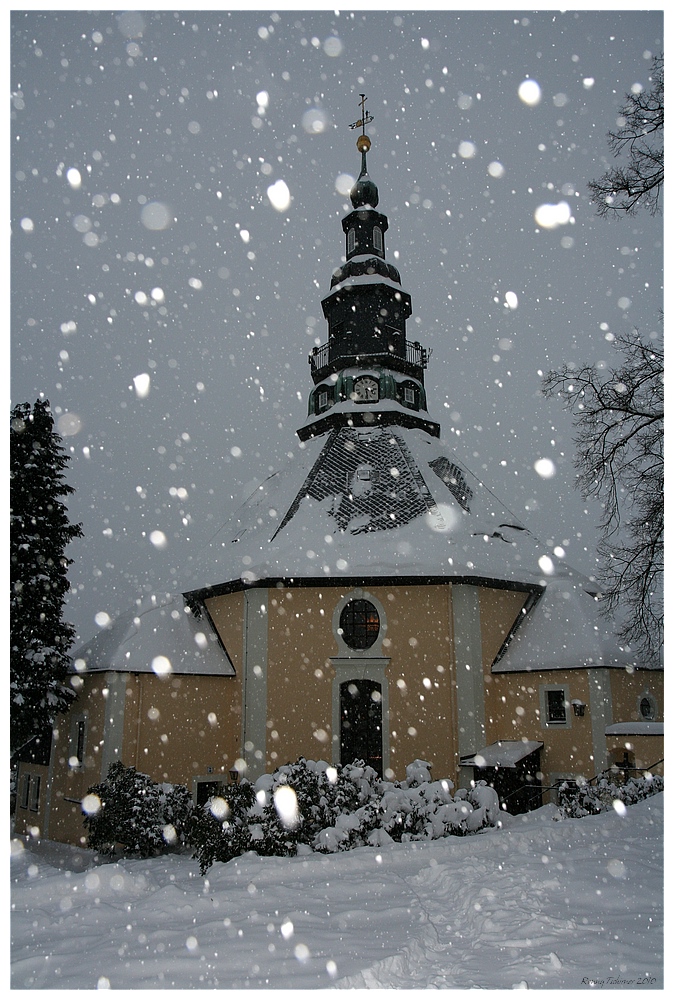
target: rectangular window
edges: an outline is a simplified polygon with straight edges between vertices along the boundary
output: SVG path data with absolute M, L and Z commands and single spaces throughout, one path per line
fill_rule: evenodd
M 352 228 L 348 230 L 347 239 L 347 252 L 350 253 L 355 249 L 356 245 L 356 234 L 355 229 Z
M 220 781 L 198 781 L 196 784 L 196 792 L 195 797 L 197 806 L 204 806 L 210 798 L 217 796 L 222 792 L 222 785 Z
M 84 719 L 80 719 L 77 724 L 77 734 L 76 755 L 79 762 L 82 763 L 84 758 L 85 730 L 86 728 L 86 723 Z
M 414 389 L 409 387 L 404 387 L 404 402 L 410 404 L 414 404 L 415 400 L 415 394 Z
M 565 692 L 561 687 L 557 689 L 548 689 L 546 692 L 546 720 L 549 725 L 564 725 L 567 721 L 567 716 Z
M 376 225 L 373 229 L 373 245 L 375 250 L 382 252 L 383 250 L 383 238 L 381 228 Z
M 328 404 L 328 395 L 326 391 L 324 391 L 319 393 L 318 400 L 318 409 L 322 410 L 326 408 Z
M 35 813 L 39 810 L 40 788 L 41 780 L 39 775 L 32 775 L 30 783 L 30 792 L 28 808 Z
M 86 748 L 86 737 L 87 721 L 86 716 L 81 715 L 71 721 L 69 757 L 68 762 L 71 768 L 80 769 L 84 763 Z
M 31 778 L 30 774 L 22 774 L 20 800 L 20 808 L 24 809 L 28 808 Z

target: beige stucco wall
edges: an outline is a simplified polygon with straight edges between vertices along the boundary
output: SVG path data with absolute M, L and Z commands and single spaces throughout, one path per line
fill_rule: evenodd
M 641 717 L 639 710 L 639 705 L 641 698 L 644 694 L 650 694 L 654 699 L 657 706 L 655 721 L 662 721 L 664 709 L 664 671 L 644 670 L 633 671 L 621 670 L 611 670 L 611 685 L 613 709 L 613 722 L 620 722 L 638 721 Z
M 480 615 L 481 621 L 483 665 L 486 678 L 491 675 L 491 666 L 517 616 L 524 606 L 529 595 L 525 592 L 484 587 L 480 589 Z
M 435 777 L 449 776 L 455 769 L 455 743 L 456 721 L 453 717 L 451 636 L 450 631 L 450 587 L 402 587 L 369 587 L 361 596 L 374 596 L 384 608 L 387 629 L 381 652 L 389 659 L 385 672 L 388 683 L 388 733 L 390 750 L 389 767 L 397 779 L 405 777 L 405 766 L 417 757 L 430 760 Z M 301 755 L 339 761 L 339 741 L 332 738 L 334 668 L 329 660 L 340 653 L 333 631 L 333 612 L 340 601 L 351 593 L 350 587 L 279 589 L 270 594 L 269 609 L 268 719 L 267 768 L 272 769 Z M 368 656 L 353 656 L 355 670 Z
M 662 722 L 664 715 L 664 671 L 637 671 L 615 670 L 611 672 L 611 683 L 613 710 L 613 722 L 636 722 L 642 719 L 639 709 L 641 698 L 648 694 L 657 707 L 653 721 Z M 664 736 L 639 734 L 617 735 L 606 736 L 607 750 L 611 761 L 622 758 L 622 751 L 626 750 L 634 756 L 634 767 L 639 768 L 652 768 L 653 773 L 664 774 L 664 764 L 657 763 L 664 760 Z
M 225 776 L 239 754 L 240 728 L 240 681 L 236 678 L 221 677 L 177 676 L 159 677 L 153 674 L 136 674 L 127 679 L 124 745 L 121 758 L 125 764 L 150 775 L 154 780 L 185 784 L 191 792 L 193 779 L 209 775 L 220 777 Z
M 192 791 L 195 779 L 213 779 L 227 773 L 240 753 L 241 731 L 241 593 L 219 599 L 217 626 L 237 673 L 236 677 L 207 677 L 180 675 L 157 676 L 153 673 L 114 675 L 123 688 L 124 708 L 119 748 L 108 748 L 108 759 L 119 757 L 126 766 L 133 766 L 160 782 L 183 783 Z M 78 698 L 68 715 L 59 717 L 55 731 L 49 800 L 48 835 L 51 839 L 80 844 L 85 835 L 79 803 L 89 787 L 104 779 L 107 768 L 105 761 L 105 719 L 114 709 L 108 695 L 108 675 L 97 673 L 74 679 L 79 685 Z M 68 765 L 71 730 L 74 720 L 83 714 L 87 720 L 84 766 L 74 769 Z
M 376 659 L 387 658 L 388 706 L 389 767 L 396 778 L 404 778 L 406 765 L 418 757 L 430 760 L 435 777 L 453 776 L 456 771 L 457 754 L 451 621 L 451 586 L 380 586 L 357 592 L 362 596 L 371 595 L 383 608 L 387 632 Z M 333 740 L 332 726 L 335 671 L 330 659 L 341 654 L 333 629 L 333 616 L 336 606 L 352 592 L 352 588 L 328 587 L 270 588 L 268 595 L 268 629 L 266 770 L 270 770 L 303 756 L 334 761 L 339 760 L 339 740 Z M 224 620 L 222 610 L 226 598 L 213 598 L 208 605 L 213 619 L 219 630 Z M 367 655 L 353 655 L 354 668 L 361 666 Z M 231 656 L 233 644 L 223 635 Z
M 257 595 L 255 653 L 246 666 L 245 607 L 250 594 L 238 593 L 209 598 L 207 608 L 234 665 L 236 677 L 210 677 L 140 674 L 116 675 L 124 705 L 123 726 L 118 727 L 121 760 L 158 780 L 185 784 L 194 793 L 195 780 L 227 779 L 230 768 L 243 755 L 245 670 L 259 670 L 260 648 L 265 648 L 264 687 L 266 702 L 262 727 L 264 756 L 259 765 L 268 772 L 301 756 L 339 761 L 339 732 L 332 733 L 340 689 L 335 678 L 344 680 L 353 661 L 354 677 L 370 656 L 385 683 L 387 711 L 383 720 L 389 777 L 405 778 L 405 766 L 416 758 L 429 760 L 434 778 L 448 777 L 459 784 L 458 679 L 464 686 L 462 698 L 473 697 L 457 673 L 451 585 L 379 586 L 355 591 L 343 586 L 271 588 Z M 480 588 L 479 601 L 485 746 L 500 739 L 537 739 L 544 743 L 541 763 L 544 786 L 560 776 L 597 774 L 594 753 L 604 753 L 603 728 L 593 727 L 591 708 L 593 689 L 586 669 L 511 674 L 493 673 L 490 666 L 527 596 L 522 592 Z M 69 717 L 57 725 L 48 836 L 77 843 L 84 834 L 78 802 L 90 786 L 101 780 L 105 753 L 103 738 L 107 704 L 105 675 L 83 676 L 80 696 Z M 333 632 L 341 603 L 353 595 L 373 599 L 386 626 L 378 646 L 361 654 L 349 653 Z M 663 712 L 662 674 L 610 670 L 601 675 L 610 677 L 609 721 L 635 720 L 640 694 L 649 691 Z M 546 685 L 565 687 L 569 700 L 577 699 L 587 705 L 583 718 L 568 712 L 568 726 L 548 726 L 542 716 L 542 692 Z M 85 712 L 88 723 L 84 767 L 73 770 L 67 764 L 73 718 Z M 631 740 L 639 759 L 651 763 L 663 754 L 652 737 Z
M 543 741 L 544 745 L 541 755 L 542 781 L 544 785 L 551 783 L 552 776 L 580 774 L 590 779 L 596 772 L 593 749 L 589 683 L 586 670 L 555 670 L 527 673 L 492 673 L 485 683 L 485 716 L 488 744 L 501 739 L 519 740 L 524 739 Z M 576 699 L 587 705 L 584 717 L 576 717 L 571 710 L 567 712 L 568 727 L 547 725 L 542 717 L 541 692 L 547 686 L 567 688 L 569 701 Z
M 54 731 L 51 760 L 49 770 L 51 785 L 49 793 L 49 810 L 47 831 L 49 839 L 81 844 L 85 835 L 79 802 L 86 793 L 87 788 L 101 780 L 101 762 L 107 701 L 106 675 L 93 674 L 89 676 L 73 678 L 77 686 L 78 696 L 69 713 L 58 717 Z M 84 760 L 81 767 L 71 767 L 68 762 L 73 749 L 71 745 L 71 733 L 76 720 L 82 716 L 86 717 L 86 734 Z
M 333 761 L 332 742 L 332 684 L 334 673 L 328 657 L 333 653 L 332 614 L 335 591 L 331 588 L 297 588 L 292 590 L 275 588 L 269 592 L 268 626 L 267 717 L 266 770 L 271 771 L 300 757 Z
M 451 585 L 373 589 L 389 607 L 387 639 L 391 642 L 388 650 L 391 660 L 388 669 L 390 696 L 391 763 L 396 779 L 405 779 L 405 766 L 418 758 L 431 762 L 433 778 L 449 778 L 456 783 L 458 771 L 458 749 L 455 686 L 455 672 L 451 593 Z
M 13 832 L 18 835 L 28 834 L 32 836 L 40 836 L 44 834 L 47 794 L 48 766 L 22 762 L 18 764 L 17 775 L 17 799 L 14 820 Z M 32 783 L 38 777 L 40 791 L 36 809 L 31 808 L 31 801 L 26 808 L 22 808 L 23 788 L 25 779 Z

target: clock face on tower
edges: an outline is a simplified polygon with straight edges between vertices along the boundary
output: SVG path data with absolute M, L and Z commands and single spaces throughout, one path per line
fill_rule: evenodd
M 379 384 L 374 378 L 367 376 L 359 379 L 355 382 L 353 396 L 357 402 L 371 402 L 379 400 Z

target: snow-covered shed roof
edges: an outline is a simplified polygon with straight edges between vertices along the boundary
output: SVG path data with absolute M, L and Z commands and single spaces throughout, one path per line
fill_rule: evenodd
M 639 735 L 664 736 L 664 723 L 647 720 L 624 722 L 615 723 L 605 728 L 605 735 L 609 736 L 614 735 Z
M 468 757 L 461 757 L 462 766 L 472 766 L 480 768 L 491 767 L 515 768 L 518 763 L 535 751 L 543 747 L 543 743 L 539 741 L 527 740 L 515 740 L 509 741 L 505 740 L 496 742 L 485 747 Z
M 121 615 L 71 654 L 72 672 L 81 674 L 111 670 L 139 673 L 212 675 L 233 676 L 235 671 L 227 653 L 207 618 L 199 618 L 186 609 L 183 595 L 167 595 L 163 598 L 153 597 Z

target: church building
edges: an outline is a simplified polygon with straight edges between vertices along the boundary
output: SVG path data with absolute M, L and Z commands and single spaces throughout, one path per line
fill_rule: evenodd
M 378 209 L 379 190 L 367 171 L 370 143 L 363 97 L 357 144 L 362 168 L 350 195 L 352 209 L 342 221 L 345 255 L 322 302 L 328 336 L 309 356 L 311 390 L 295 459 L 263 482 L 183 571 L 178 592 L 141 601 L 73 654 L 72 681 L 79 697 L 55 726 L 49 762 L 20 764 L 16 830 L 75 844 L 87 843 L 80 804 L 89 787 L 105 778 L 110 764 L 118 759 L 159 781 L 185 784 L 200 804 L 222 783 L 258 776 L 301 757 L 343 764 L 363 760 L 385 778 L 404 779 L 406 765 L 419 758 L 431 764 L 433 778 L 450 778 L 458 788 L 485 777 L 513 813 L 549 800 L 547 789 L 564 779 L 591 778 L 612 764 L 648 768 L 663 759 L 662 671 L 642 669 L 613 639 L 602 618 L 596 585 L 550 553 L 444 443 L 426 397 L 425 376 L 431 352 L 406 334 L 413 301 L 386 255 L 388 220 Z

